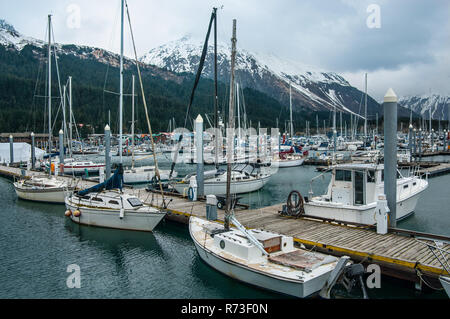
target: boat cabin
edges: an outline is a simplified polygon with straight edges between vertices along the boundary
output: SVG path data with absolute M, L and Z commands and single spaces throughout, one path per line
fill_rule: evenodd
M 332 174 L 332 179 L 329 186 L 327 194 L 330 202 L 337 202 L 346 205 L 352 205 L 356 206 L 370 204 L 368 203 L 376 202 L 378 194 L 382 193 L 384 188 L 384 169 L 383 165 L 365 164 L 350 164 L 348 165 L 340 165 L 333 167 Z

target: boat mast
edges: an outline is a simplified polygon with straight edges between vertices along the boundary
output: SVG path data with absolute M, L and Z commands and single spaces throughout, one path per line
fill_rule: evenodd
M 132 168 L 134 168 L 135 164 L 135 150 L 134 143 L 135 123 L 135 77 L 133 74 L 132 79 L 132 122 L 131 131 L 132 139 L 131 143 L 132 151 Z
M 236 38 L 236 18 L 233 21 L 233 35 L 231 40 L 232 42 L 231 65 L 231 76 L 230 91 L 229 118 L 229 128 L 227 134 L 227 174 L 226 197 L 226 207 L 225 222 L 224 226 L 227 231 L 230 227 L 230 221 L 232 210 L 230 189 L 231 187 L 231 167 L 233 155 L 234 133 L 234 119 L 235 87 L 235 68 L 236 46 L 237 39 Z
M 70 158 L 73 158 L 72 147 L 72 137 L 73 139 L 72 132 L 72 109 L 72 78 L 73 77 L 69 76 L 69 144 Z
M 290 124 L 289 128 L 290 132 L 289 131 L 290 135 L 291 141 L 293 137 L 293 124 L 292 107 L 292 94 L 291 83 L 290 85 Z
M 120 56 L 120 88 L 119 111 L 119 117 L 120 121 L 119 128 L 119 147 L 120 159 L 120 163 L 123 164 L 122 143 L 123 121 L 123 117 L 122 119 L 123 113 L 123 66 L 124 44 L 124 0 L 121 0 L 121 33 Z
M 48 131 L 48 144 L 49 166 L 49 174 L 51 177 L 51 162 L 52 162 L 51 158 L 52 142 L 52 133 L 51 112 L 51 101 L 52 97 L 51 94 L 52 90 L 51 85 L 51 15 L 48 15 L 48 122 L 49 120 L 48 126 L 49 124 Z
M 367 137 L 367 73 L 365 73 L 365 114 L 364 119 L 365 117 L 364 126 L 364 142 L 365 144 L 366 143 Z M 366 145 L 364 144 L 364 148 Z
M 218 153 L 219 153 L 218 139 L 220 135 L 219 133 L 218 122 L 218 86 L 217 63 L 217 8 L 213 8 L 214 20 L 214 90 L 215 88 L 214 97 L 214 105 L 215 115 L 214 119 L 215 131 L 215 164 L 217 170 L 219 167 Z

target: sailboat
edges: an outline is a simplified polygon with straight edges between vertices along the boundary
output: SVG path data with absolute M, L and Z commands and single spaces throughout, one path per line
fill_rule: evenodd
M 141 231 L 152 231 L 164 217 L 166 213 L 158 210 L 142 203 L 136 196 L 126 194 L 122 191 L 123 177 L 124 172 L 123 167 L 122 152 L 120 152 L 120 163 L 113 176 L 106 181 L 88 189 L 73 194 L 66 198 L 65 202 L 67 210 L 65 215 L 70 218 L 73 222 L 85 225 L 110 228 Z M 123 93 L 123 66 L 124 52 L 123 48 L 124 28 L 124 0 L 121 0 L 121 12 L 122 16 L 121 31 L 120 77 L 120 90 L 119 109 L 120 117 L 119 150 L 122 151 L 122 133 Z
M 272 170 L 266 168 L 265 166 L 258 163 L 250 163 L 254 158 L 253 154 L 248 155 L 244 154 L 235 156 L 232 150 L 234 149 L 232 145 L 227 145 L 227 152 L 229 155 L 228 164 L 234 163 L 238 163 L 231 168 L 229 175 L 226 171 L 219 169 L 219 154 L 221 151 L 217 144 L 217 139 L 215 139 L 214 152 L 216 169 L 204 173 L 204 195 L 224 195 L 228 182 L 231 183 L 231 189 L 234 194 L 242 194 L 256 191 L 265 186 L 272 176 Z M 215 49 L 217 46 L 217 9 L 214 9 L 212 14 L 208 31 L 196 79 L 188 108 L 188 114 L 192 104 L 193 98 L 203 67 L 206 55 L 207 46 L 212 25 L 214 21 L 215 33 Z M 179 182 L 171 184 L 178 193 L 186 194 L 196 179 L 196 174 L 188 174 Z M 217 71 L 215 77 L 216 88 L 215 89 L 215 99 L 216 103 L 215 112 L 215 120 L 216 130 L 218 128 L 217 89 Z M 233 92 L 237 89 L 234 80 L 231 85 Z M 215 60 L 217 64 L 217 51 L 215 50 L 214 54 Z M 238 145 L 241 143 L 240 138 L 238 138 Z M 172 171 L 174 166 L 176 164 L 172 164 Z M 236 100 L 236 96 L 231 97 Z M 233 104 L 237 101 L 233 101 Z
M 21 199 L 39 202 L 60 203 L 64 203 L 65 196 L 74 190 L 74 186 L 70 185 L 66 180 L 59 180 L 56 176 L 52 176 L 51 165 L 52 158 L 49 156 L 49 176 L 34 176 L 29 179 L 25 179 L 17 181 L 13 184 L 17 195 Z M 49 36 L 48 43 L 48 104 L 49 110 L 48 123 L 49 129 L 48 154 L 51 154 L 52 127 L 51 108 L 52 97 L 51 74 L 52 76 L 51 67 L 51 54 L 52 46 L 51 37 L 52 33 L 51 14 L 48 17 L 48 32 Z
M 214 269 L 237 280 L 265 289 L 301 298 L 307 297 L 319 291 L 326 283 L 331 273 L 339 263 L 337 258 L 323 254 L 295 248 L 293 238 L 261 230 L 246 230 L 233 215 L 231 200 L 231 180 L 228 178 L 227 189 L 227 208 L 225 218 L 225 226 L 215 221 L 208 221 L 192 216 L 189 221 L 189 232 L 200 258 Z M 232 83 L 234 79 L 234 69 L 236 50 L 236 19 L 233 23 L 231 70 Z M 229 127 L 234 127 L 233 115 L 233 97 L 230 101 L 230 112 Z M 231 163 L 228 162 L 227 174 L 231 176 Z M 232 98 L 235 93 L 232 84 L 230 92 Z M 229 226 L 235 224 L 235 229 Z M 230 136 L 228 143 L 232 143 Z M 227 157 L 231 159 L 231 153 Z
M 165 213 L 142 203 L 140 199 L 132 195 L 123 193 L 122 189 L 123 175 L 123 168 L 120 164 L 114 174 L 110 179 L 89 189 L 78 192 L 66 197 L 65 203 L 67 210 L 65 215 L 77 224 L 117 229 L 141 231 L 152 231 L 164 217 Z
M 125 184 L 132 184 L 149 183 L 156 178 L 156 166 L 145 166 L 135 167 L 135 152 L 136 152 L 134 140 L 135 134 L 135 126 L 134 115 L 135 105 L 134 101 L 135 93 L 135 77 L 133 74 L 132 79 L 132 115 L 131 138 L 131 142 L 132 164 L 131 168 L 126 168 L 124 171 L 124 176 L 123 176 Z M 159 170 L 161 181 L 169 180 L 170 171 Z M 176 177 L 178 173 L 173 172 L 171 177 Z

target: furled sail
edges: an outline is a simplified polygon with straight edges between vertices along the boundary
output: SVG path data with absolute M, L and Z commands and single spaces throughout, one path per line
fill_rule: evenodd
M 110 178 L 104 182 L 82 191 L 78 192 L 78 195 L 83 196 L 84 196 L 91 193 L 97 192 L 97 193 L 103 190 L 120 189 L 120 191 L 122 191 L 123 179 L 123 168 L 122 164 L 119 164 L 118 168 L 116 170 L 111 178 Z

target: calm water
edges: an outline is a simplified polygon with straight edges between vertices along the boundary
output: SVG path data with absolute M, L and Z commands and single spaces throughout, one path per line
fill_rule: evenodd
M 186 227 L 169 222 L 163 222 L 151 233 L 129 232 L 79 226 L 64 218 L 64 206 L 32 203 L 18 200 L 11 183 L 5 179 L 0 179 L 0 249 L 0 298 L 279 298 L 283 296 L 261 290 L 238 282 L 217 272 L 203 263 L 197 254 Z M 415 214 L 398 225 L 404 228 L 450 235 L 450 201 L 448 190 L 450 175 L 430 179 L 429 188 L 422 197 Z M 309 190 L 309 180 L 318 174 L 313 167 L 282 169 L 261 192 L 245 195 L 242 201 L 257 207 L 284 202 L 290 190 L 295 189 L 306 195 Z M 418 293 L 413 290 L 411 284 L 382 277 L 382 288 L 368 291 L 371 298 L 446 298 L 443 292 Z M 76 264 L 81 267 L 81 289 L 70 289 L 66 287 L 67 265 Z M 330 177 L 326 175 L 324 180 L 317 180 L 312 187 L 316 194 L 325 190 Z M 350 295 L 339 289 L 338 294 L 345 298 L 360 298 L 360 293 L 356 290 Z M 195 166 L 176 167 L 182 173 L 194 170 Z M 162 162 L 161 167 L 166 168 L 169 164 Z

